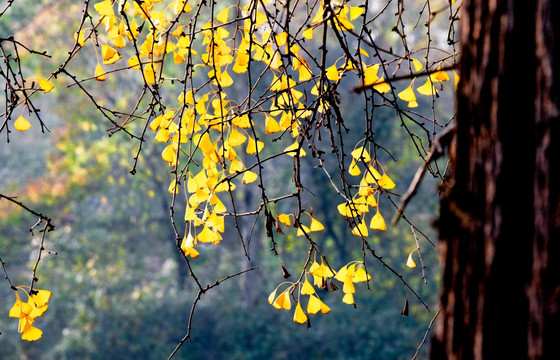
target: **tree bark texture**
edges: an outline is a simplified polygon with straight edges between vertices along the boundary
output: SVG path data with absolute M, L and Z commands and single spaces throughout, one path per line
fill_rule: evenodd
M 456 135 L 450 151 L 451 173 L 445 185 L 438 224 L 444 269 L 441 300 L 441 310 L 432 345 L 432 359 L 560 359 L 560 282 L 560 205 L 560 115 L 558 83 L 560 76 L 560 2 L 556 0 L 464 0 L 461 18 L 461 79 L 458 90 Z

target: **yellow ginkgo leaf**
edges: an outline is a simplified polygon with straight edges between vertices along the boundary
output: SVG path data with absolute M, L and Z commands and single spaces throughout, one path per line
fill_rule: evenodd
M 348 272 L 348 265 L 345 265 L 339 269 L 334 278 L 339 281 L 343 283 L 346 279 L 346 275 Z
M 102 55 L 104 61 L 103 62 L 104 65 L 108 65 L 112 64 L 116 62 L 122 58 L 122 56 L 118 51 L 111 47 L 107 45 L 102 45 L 101 49 Z
M 364 68 L 364 86 L 368 86 L 373 84 L 376 83 L 379 78 L 377 74 L 379 70 L 379 64 L 375 64 Z
M 47 93 L 51 91 L 54 87 L 54 85 L 48 81 L 49 80 L 43 78 L 39 78 L 38 80 L 39 82 L 39 86 L 43 93 Z
M 385 81 L 383 76 L 377 81 L 376 81 L 373 87 L 375 90 L 382 94 L 384 94 L 390 91 L 391 91 L 391 86 L 386 82 Z
M 416 98 L 414 92 L 412 88 L 412 84 L 404 90 L 398 93 L 398 97 L 404 101 L 408 102 L 408 103 L 417 101 L 416 100 Z
M 158 116 L 154 118 L 149 125 L 149 128 L 153 131 L 157 131 L 158 127 L 159 128 L 161 123 L 163 119 L 163 116 Z
M 45 290 L 37 290 L 37 291 L 32 297 L 35 303 L 38 307 L 42 307 L 45 306 L 48 302 L 52 294 L 51 291 Z
M 377 181 L 381 178 L 381 174 L 371 165 L 367 168 L 365 176 L 365 181 L 369 184 L 377 184 Z
M 199 185 L 197 179 L 198 175 L 194 177 L 189 173 L 189 176 L 187 180 L 187 191 L 191 194 L 197 191 L 199 187 Z M 206 182 L 206 180 L 204 180 L 204 185 Z
M 155 66 L 153 63 L 149 63 L 145 65 L 143 72 L 145 79 L 147 84 L 155 84 Z
M 356 210 L 361 214 L 368 212 L 369 212 L 369 207 L 367 203 L 366 198 L 363 196 L 361 196 L 354 199 L 354 205 L 356 206 Z
M 126 45 L 125 41 L 123 36 L 117 36 L 113 41 L 112 43 L 115 47 L 120 48 L 124 48 Z
M 282 32 L 278 34 L 277 33 L 275 37 L 277 44 L 278 47 L 285 45 L 288 39 L 288 35 L 286 32 Z
M 168 141 L 170 136 L 169 131 L 169 130 L 162 128 L 157 132 L 155 139 L 158 142 L 162 142 L 164 143 Z
M 352 280 L 354 283 L 363 282 L 367 281 L 371 279 L 371 277 L 365 270 L 363 266 L 361 266 L 357 269 L 356 269 L 352 277 Z
M 176 158 L 176 154 L 174 149 L 173 148 L 173 144 L 169 144 L 162 152 L 161 156 L 163 160 L 171 164 L 175 163 Z
M 326 75 L 329 80 L 334 81 L 338 81 L 340 78 L 340 76 L 336 66 L 336 64 L 335 64 L 326 69 Z
M 315 272 L 316 273 L 320 267 L 319 263 L 316 262 L 316 260 L 314 260 L 310 267 L 308 272 L 313 275 L 316 276 Z
M 209 228 L 208 226 L 204 226 L 203 230 L 198 234 L 197 239 L 198 241 L 206 243 L 211 243 L 214 245 L 216 245 L 220 243 L 222 239 L 222 237 L 218 231 L 214 231 Z
M 343 283 L 343 291 L 345 294 L 350 293 L 355 293 L 355 289 L 354 284 L 352 280 L 352 277 L 348 277 L 348 275 Z
M 214 207 L 214 209 L 213 209 L 216 214 L 218 214 L 226 212 L 227 209 L 226 208 L 222 201 L 215 195 L 210 198 L 210 202 Z M 233 189 L 234 189 L 233 185 L 232 188 Z
M 244 114 L 240 116 L 236 116 L 236 117 L 232 119 L 232 124 L 238 127 L 243 128 L 251 128 L 252 121 L 250 120 L 248 115 L 246 114 Z
M 280 309 L 290 310 L 291 308 L 291 304 L 290 295 L 288 289 L 287 289 L 279 295 L 274 302 L 273 305 L 275 308 Z
M 209 132 L 205 132 L 203 135 L 198 138 L 198 145 L 204 154 L 208 155 L 216 153 L 216 149 L 209 136 Z
M 261 151 L 264 147 L 264 143 L 260 141 L 256 141 L 252 138 L 250 136 L 247 143 L 246 152 L 249 154 L 253 155 Z
M 27 321 L 26 320 L 26 324 L 23 329 L 22 334 L 22 340 L 29 341 L 35 341 L 41 338 L 43 333 L 40 329 L 33 326 Z
M 301 306 L 300 302 L 298 302 L 294 313 L 294 319 L 293 317 L 294 322 L 302 324 L 307 322 L 307 316 L 302 309 Z
M 322 275 L 323 278 L 330 278 L 334 276 L 335 276 L 335 274 L 330 268 L 330 267 L 325 264 L 323 260 L 322 261 L 321 266 L 323 274 Z
M 265 130 L 266 134 L 272 134 L 278 132 L 282 130 L 279 125 L 277 121 L 273 118 L 267 115 L 266 114 L 265 123 Z
M 313 32 L 313 27 L 310 27 L 308 28 L 302 32 L 302 37 L 306 39 L 311 40 L 313 39 L 313 35 L 312 30 Z
M 324 7 L 320 6 L 318 11 L 315 16 L 311 19 L 312 24 L 315 24 L 323 21 L 323 17 L 324 13 L 323 8 Z
M 456 91 L 458 84 L 460 80 L 460 77 L 457 72 L 453 71 L 454 77 L 454 87 Z
M 106 78 L 105 72 L 100 63 L 97 63 L 97 64 L 94 75 L 95 76 L 95 80 L 100 81 L 104 81 Z
M 247 137 L 242 134 L 241 132 L 234 128 L 233 128 L 229 136 L 228 141 L 229 139 L 229 144 L 234 147 L 241 145 L 246 141 Z
M 16 296 L 16 300 L 9 312 L 9 317 L 16 318 L 20 318 L 21 316 L 22 310 L 21 312 L 22 303 L 16 291 L 15 292 Z
M 306 225 L 300 224 L 300 225 L 297 230 L 296 236 L 302 236 L 306 234 L 308 235 L 311 231 L 310 230 Z
M 367 51 L 360 47 L 359 50 L 360 53 L 364 56 L 369 58 L 369 53 L 368 55 Z M 353 64 L 351 63 L 350 62 L 347 66 L 350 68 L 353 68 Z
M 430 75 L 430 79 L 431 78 L 433 82 L 439 82 L 448 81 L 449 79 L 449 77 L 445 71 L 438 71 Z
M 75 33 L 73 39 L 74 37 L 74 42 L 75 40 L 78 44 L 79 45 L 83 47 L 85 45 L 85 41 L 84 30 L 80 30 L 80 32 L 79 33 Z
M 317 277 L 324 278 L 328 277 L 325 273 L 325 269 L 329 269 L 322 263 L 320 266 L 315 260 L 312 264 L 312 265 L 309 270 L 309 273 Z
M 432 83 L 432 81 L 428 78 L 426 82 L 421 86 L 417 88 L 417 90 L 420 94 L 430 96 L 434 94 L 436 94 L 436 90 Z
M 258 176 L 257 174 L 251 171 L 247 170 L 244 174 L 242 178 L 242 183 L 244 184 L 248 184 L 253 182 L 257 180 Z
M 178 187 L 175 179 L 173 179 L 168 188 L 168 192 L 172 194 L 178 194 L 179 192 L 179 187 Z
M 395 183 L 385 174 L 383 174 L 377 181 L 378 185 L 383 188 L 389 190 L 394 188 L 395 187 Z
M 377 211 L 373 218 L 371 220 L 370 225 L 370 229 L 375 230 L 385 231 L 387 229 L 385 221 L 379 211 Z
M 194 259 L 198 257 L 199 256 L 199 252 L 195 249 L 194 248 L 194 238 L 190 232 L 188 234 L 184 236 L 181 246 L 181 250 L 184 252 L 185 256 L 189 256 Z
M 357 148 L 351 152 L 352 157 L 356 160 L 365 162 L 369 162 L 371 159 L 369 152 L 362 146 Z
M 288 156 L 295 157 L 295 156 L 302 157 L 306 155 L 306 153 L 304 149 L 302 148 L 300 149 L 298 141 L 296 140 L 293 144 L 285 148 L 284 151 Z
M 128 66 L 135 70 L 141 70 L 140 64 L 139 60 L 137 56 L 130 58 L 127 62 Z M 183 93 L 180 94 L 183 95 Z
M 417 266 L 415 262 L 412 257 L 412 253 L 416 250 L 413 250 L 409 255 L 406 264 L 409 268 L 415 268 Z
M 278 214 L 277 217 L 278 221 L 285 225 L 286 226 L 291 226 L 291 222 L 290 215 L 288 214 Z
M 20 311 L 19 318 L 22 319 L 28 316 L 33 311 L 33 307 L 28 303 L 20 302 Z M 24 326 L 20 326 L 18 331 L 22 330 Z M 24 323 L 20 321 L 20 325 L 24 325 Z
M 14 128 L 19 131 L 24 131 L 28 130 L 31 126 L 31 123 L 21 115 L 15 120 L 14 124 Z
M 348 170 L 349 174 L 353 176 L 357 176 L 361 174 L 361 171 L 356 163 L 354 159 L 353 158 L 350 166 Z
M 307 307 L 307 313 L 310 314 L 314 314 L 318 313 L 321 309 L 321 303 L 322 303 L 320 299 L 313 295 L 310 295 Z
M 370 195 L 368 195 L 367 198 L 366 202 L 368 206 L 372 207 L 376 207 L 378 205 L 374 195 L 372 194 Z
M 48 305 L 44 305 L 40 307 L 36 306 L 36 305 L 33 299 L 29 299 L 28 303 L 31 307 L 32 311 L 28 314 L 28 318 L 34 319 L 40 317 L 45 313 L 48 308 Z
M 411 58 L 413 63 L 414 68 L 416 72 L 420 71 L 423 67 L 423 66 L 417 59 L 413 58 Z
M 337 204 L 337 209 L 340 214 L 346 218 L 350 218 L 355 217 L 359 214 L 354 205 L 346 203 L 342 203 L 338 205 Z
M 229 21 L 229 7 L 220 11 L 216 17 L 217 18 L 215 19 L 223 24 Z
M 313 75 L 311 71 L 311 69 L 307 63 L 300 60 L 301 64 L 298 68 L 298 73 L 299 75 L 298 80 L 301 82 L 309 80 Z
M 354 298 L 352 293 L 345 293 L 344 298 L 343 296 L 342 302 L 350 305 L 354 304 Z
M 324 228 L 323 224 L 314 218 L 312 218 L 311 223 L 309 229 L 311 232 L 315 232 L 324 230 Z
M 347 16 L 349 12 L 349 7 L 345 5 L 340 11 L 337 11 L 336 20 L 338 21 L 334 24 L 343 31 L 349 30 L 353 30 L 354 29 L 354 25 L 348 21 Z
M 273 292 L 272 291 L 268 297 L 268 303 L 272 305 L 275 299 L 277 291 L 277 290 L 276 288 Z
M 105 16 L 115 16 L 112 5 L 112 1 L 110 0 L 104 0 L 104 1 L 94 4 L 95 9 L 100 15 Z
M 362 219 L 362 220 L 357 226 L 352 229 L 352 234 L 356 236 L 363 237 L 361 236 L 366 237 L 368 236 L 368 232 L 366 224 L 364 219 Z
M 221 87 L 228 87 L 232 85 L 233 84 L 233 80 L 227 71 L 223 71 L 221 74 L 221 76 L 219 78 L 219 82 Z
M 350 20 L 352 21 L 356 19 L 364 13 L 365 9 L 361 7 L 350 7 Z
M 302 284 L 301 294 L 306 295 L 310 295 L 315 293 L 315 290 L 311 284 L 306 278 L 304 281 L 303 286 Z
M 331 310 L 329 306 L 328 306 L 323 302 L 319 300 L 321 305 L 321 309 L 320 309 L 322 314 L 328 314 L 330 311 Z

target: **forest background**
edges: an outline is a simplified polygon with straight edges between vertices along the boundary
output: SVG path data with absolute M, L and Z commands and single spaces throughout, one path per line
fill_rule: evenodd
M 2 194 L 18 195 L 18 200 L 51 217 L 57 229 L 48 235 L 47 251 L 38 272 L 38 286 L 48 287 L 54 295 L 41 322 L 44 337 L 35 343 L 22 342 L 8 311 L 13 304 L 10 286 L 0 286 L 0 344 L 3 359 L 81 359 L 128 358 L 158 359 L 168 356 L 186 332 L 190 309 L 198 289 L 189 279 L 188 271 L 174 243 L 175 234 L 169 223 L 169 169 L 161 164 L 161 145 L 147 141 L 134 176 L 130 172 L 138 146 L 125 134 L 106 135 L 110 124 L 101 119 L 94 105 L 74 86 L 57 85 L 54 91 L 35 101 L 50 131 L 42 134 L 39 125 L 0 144 L 0 181 Z M 295 274 L 305 261 L 306 243 L 290 232 L 279 241 L 279 255 L 272 257 L 263 219 L 242 219 L 240 225 L 250 242 L 251 261 L 246 260 L 235 231 L 226 232 L 220 246 L 206 248 L 196 260 L 199 277 L 209 283 L 253 267 L 258 269 L 229 279 L 203 296 L 194 315 L 192 341 L 178 351 L 176 358 L 229 358 L 258 359 L 267 358 L 392 359 L 425 358 L 430 345 L 422 343 L 437 309 L 440 270 L 432 221 L 437 217 L 438 179 L 427 177 L 407 211 L 407 218 L 427 236 L 420 237 L 425 269 L 406 267 L 407 257 L 418 245 L 409 224 L 403 222 L 371 236 L 376 250 L 415 290 L 430 310 L 411 295 L 400 279 L 374 259 L 368 260 L 368 270 L 373 278 L 369 286 L 361 283 L 356 294 L 356 308 L 340 302 L 340 291 L 321 295 L 333 310 L 330 315 L 313 317 L 310 328 L 292 323 L 292 313 L 275 311 L 267 302 L 268 295 L 283 279 L 282 266 Z M 0 20 L 0 38 L 10 34 L 33 49 L 47 50 L 53 59 L 22 57 L 24 67 L 33 73 L 48 75 L 62 62 L 74 43 L 72 36 L 79 24 L 82 1 L 16 1 Z M 326 228 L 319 237 L 333 263 L 363 256 L 345 221 L 335 209 L 341 201 L 325 176 L 310 163 L 302 181 L 313 185 L 308 203 Z M 39 235 L 30 236 L 28 230 L 35 217 L 6 201 L 0 201 L 0 252 L 13 283 L 24 283 L 36 258 Z M 375 112 L 375 135 L 389 146 L 387 153 L 380 152 L 380 159 L 396 184 L 395 193 L 403 195 L 423 161 L 390 107 Z M 138 80 L 116 74 L 103 83 L 90 82 L 90 90 L 104 103 L 119 105 L 135 102 Z M 338 89 L 352 144 L 359 141 L 362 129 L 361 108 L 347 99 L 358 84 L 350 79 L 343 79 Z M 265 172 L 266 187 L 279 194 L 291 191 L 292 159 L 287 157 Z M 378 45 L 399 51 L 399 35 L 392 31 L 395 18 L 388 15 L 375 24 Z M 451 119 L 454 110 L 452 85 L 445 87 L 434 106 L 441 119 Z M 260 190 L 247 186 L 237 193 L 239 202 L 249 209 L 259 202 Z M 406 28 L 416 28 L 424 2 L 407 2 Z M 92 56 L 72 65 L 79 78 L 91 77 L 97 61 Z M 431 35 L 445 47 L 449 22 L 442 16 L 442 23 L 434 22 Z M 432 98 L 418 98 L 420 116 L 432 117 Z M 420 47 L 425 38 L 407 37 L 410 48 Z M 389 219 L 396 209 L 388 203 L 383 209 Z M 247 93 L 246 82 L 237 82 L 236 91 Z M 280 145 L 266 143 L 270 153 L 281 151 Z M 405 301 L 409 302 L 408 316 L 401 316 Z M 233 220 L 227 219 L 225 228 L 234 228 Z M 309 40 L 309 50 L 319 46 Z M 331 51 L 332 60 L 341 55 Z M 402 89 L 411 80 L 404 79 Z

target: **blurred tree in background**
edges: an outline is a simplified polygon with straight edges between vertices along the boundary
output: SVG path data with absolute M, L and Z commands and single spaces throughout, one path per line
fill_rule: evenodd
M 437 217 L 437 184 L 444 177 L 445 162 L 430 162 L 428 168 L 435 180 L 422 183 L 407 209 L 399 205 L 418 168 L 425 168 L 425 157 L 433 156 L 437 137 L 453 116 L 454 23 L 458 5 L 446 1 L 405 3 L 399 2 L 328 3 L 252 2 L 241 4 L 171 1 L 103 2 L 58 1 L 8 3 L 0 18 L 5 103 L 0 132 L 5 138 L 0 148 L 0 227 L 0 256 L 11 284 L 28 284 L 30 271 L 38 263 L 33 289 L 49 289 L 53 294 L 45 314 L 36 321 L 44 336 L 34 343 L 22 342 L 15 330 L 17 321 L 7 317 L 15 299 L 9 285 L 1 288 L 0 344 L 5 358 L 98 359 L 165 358 L 181 343 L 175 358 L 271 358 L 396 359 L 428 356 L 422 341 L 437 311 L 439 269 L 430 222 Z M 372 280 L 358 285 L 351 304 L 341 303 L 346 285 L 329 279 L 339 290 L 315 288 L 333 314 L 311 315 L 301 289 L 305 278 L 313 282 L 313 260 L 337 271 L 350 261 L 364 262 Z M 220 245 L 206 245 L 200 235 L 208 217 L 206 200 L 193 204 L 187 181 L 201 171 L 213 172 L 203 158 L 214 158 L 220 169 L 218 182 L 237 188 L 220 197 L 226 208 Z M 355 196 L 364 188 L 371 188 L 387 223 L 387 231 L 372 231 L 367 235 L 355 230 L 367 214 L 367 228 L 375 209 L 358 213 L 352 206 L 363 206 Z M 277 285 L 286 280 L 293 282 L 290 312 L 277 311 L 265 300 Z M 247 143 L 235 148 L 238 158 L 225 153 L 234 129 L 264 144 L 258 152 L 246 150 Z M 37 220 L 37 214 L 46 214 L 55 226 L 55 232 L 27 231 Z M 181 245 L 194 225 L 198 256 L 193 260 Z M 301 299 L 310 326 L 290 324 L 294 316 L 295 300 Z M 150 124 L 172 111 L 177 130 Z M 366 185 L 350 173 L 356 165 L 372 178 Z M 183 115 L 194 108 L 201 136 Z M 295 141 L 308 155 L 297 157 L 285 149 Z M 389 175 L 397 187 L 384 186 L 373 170 Z M 309 232 L 310 215 L 325 227 L 315 235 Z M 253 185 L 239 181 L 250 169 L 258 175 Z M 20 113 L 32 126 L 24 132 L 17 132 Z M 170 145 L 178 160 L 167 161 L 161 150 Z M 406 217 L 394 227 L 388 222 L 394 212 Z M 195 208 L 196 219 L 182 220 L 189 206 Z M 278 219 L 278 214 L 290 214 L 291 229 Z M 338 207 L 346 201 L 351 215 L 344 217 Z M 250 126 L 232 125 L 247 115 Z M 130 61 L 144 49 L 148 53 L 136 63 Z M 47 94 L 41 78 L 55 85 Z M 373 159 L 351 152 L 364 148 Z M 202 133 L 211 136 L 211 146 L 204 145 Z M 283 125 L 279 110 L 292 117 Z M 409 254 L 420 266 L 406 265 Z M 209 93 L 207 101 L 198 107 L 195 103 Z M 285 280 L 282 267 L 293 275 Z M 250 53 L 245 60 L 242 46 Z

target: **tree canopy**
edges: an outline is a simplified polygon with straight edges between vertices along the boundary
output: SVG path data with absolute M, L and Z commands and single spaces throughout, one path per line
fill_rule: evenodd
M 408 206 L 426 172 L 439 181 L 445 180 L 446 162 L 436 160 L 442 155 L 454 120 L 453 92 L 459 80 L 455 29 L 461 2 L 447 1 L 264 1 L 101 1 L 46 1 L 33 11 L 10 1 L 0 13 L 0 27 L 15 34 L 0 38 L 0 76 L 4 91 L 0 130 L 6 151 L 17 148 L 18 154 L 4 156 L 15 167 L 28 149 L 18 147 L 19 138 L 52 149 L 43 169 L 26 168 L 27 174 L 7 173 L 0 204 L 13 234 L 23 227 L 31 228 L 34 249 L 30 266 L 11 249 L 0 249 L 0 258 L 12 299 L 9 316 L 16 319 L 22 340 L 34 341 L 42 338 L 41 319 L 58 296 L 38 277 L 64 266 L 50 254 L 75 251 L 71 247 L 87 248 L 90 256 L 77 261 L 94 278 L 102 266 L 107 273 L 99 285 L 108 292 L 83 301 L 104 302 L 108 310 L 119 297 L 115 278 L 138 284 L 131 300 L 153 295 L 166 280 L 150 273 L 152 256 L 168 257 L 177 263 L 178 278 L 196 290 L 193 294 L 184 334 L 172 334 L 176 339 L 172 356 L 193 336 L 200 299 L 236 278 L 248 278 L 239 295 L 250 305 L 262 300 L 253 288 L 267 288 L 269 309 L 289 310 L 294 322 L 310 326 L 339 302 L 354 308 L 360 303 L 358 292 L 389 291 L 386 285 L 400 283 L 406 295 L 402 315 L 409 315 L 409 299 L 415 308 L 425 308 L 424 327 L 437 312 L 426 298 L 436 296 L 434 288 L 421 289 L 431 273 L 437 273 L 433 240 L 426 229 L 433 214 L 422 214 L 421 204 Z M 100 258 L 92 249 L 104 246 L 145 258 L 133 265 Z M 116 244 L 116 230 L 124 223 L 129 237 L 150 237 L 153 242 L 140 249 L 126 242 Z M 45 211 L 60 199 L 70 200 L 65 210 L 55 216 Z M 50 130 L 57 127 L 56 144 L 41 143 L 37 138 Z M 224 268 L 221 262 L 233 253 L 243 266 Z M 126 278 L 130 265 L 143 272 L 141 278 Z M 64 238 L 73 228 L 80 237 L 57 243 L 54 237 Z M 426 205 L 437 203 L 437 192 L 421 197 Z M 39 173 L 40 183 L 16 186 Z M 66 273 L 64 282 L 78 286 L 80 280 Z M 387 284 L 376 283 L 376 273 L 385 272 Z M 273 262 L 254 264 L 265 253 Z M 128 176 L 114 168 L 127 166 Z M 23 222 L 26 215 L 34 218 L 29 225 Z M 109 230 L 101 220 L 115 223 Z M 62 121 L 52 114 L 65 114 Z M 32 21 L 24 19 L 32 11 Z M 157 215 L 147 215 L 157 207 Z M 178 304 L 188 306 L 183 298 Z

